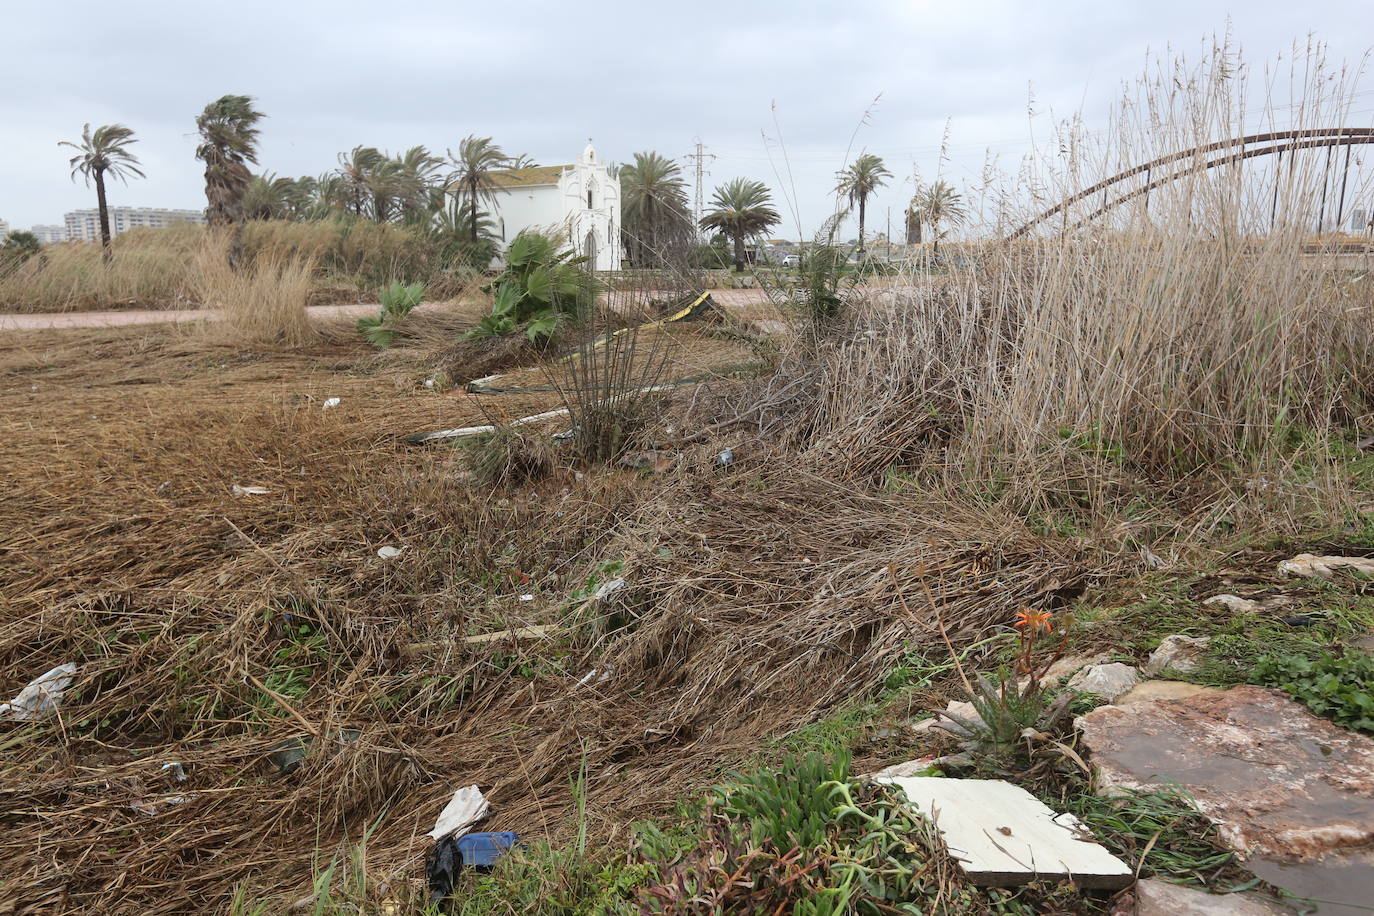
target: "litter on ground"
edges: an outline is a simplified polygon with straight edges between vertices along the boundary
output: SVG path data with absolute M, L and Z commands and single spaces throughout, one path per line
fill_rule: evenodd
M 471 785 L 456 790 L 453 796 L 438 816 L 435 826 L 427 835 L 432 839 L 439 840 L 462 833 L 490 812 L 490 804 L 476 785 Z
M 6 716 L 17 721 L 36 721 L 54 714 L 60 705 L 65 691 L 70 685 L 78 670 L 76 663 L 66 663 L 53 668 L 29 682 L 11 701 L 0 705 L 0 716 Z
M 1086 827 L 1069 813 L 1057 815 L 1023 788 L 1001 780 L 881 776 L 875 781 L 900 786 L 912 807 L 932 820 L 949 851 L 974 884 L 986 886 L 1013 886 L 1041 879 L 1070 879 L 1083 888 L 1116 889 L 1128 886 L 1135 877 L 1132 868 L 1090 838 Z

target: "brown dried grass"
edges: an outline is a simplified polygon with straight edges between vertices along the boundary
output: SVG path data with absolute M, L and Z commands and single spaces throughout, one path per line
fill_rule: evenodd
M 228 239 L 221 235 L 210 235 L 196 255 L 192 281 L 203 307 L 216 311 L 218 320 L 205 325 L 208 334 L 223 341 L 275 344 L 298 347 L 308 344 L 315 336 L 306 310 L 312 286 L 313 263 L 307 256 L 262 253 L 238 269 L 231 268 L 227 262 Z
M 299 898 L 317 866 L 373 825 L 368 868 L 402 884 L 418 880 L 424 830 L 457 784 L 480 783 L 497 806 L 492 828 L 558 837 L 569 809 L 568 776 L 586 759 L 597 832 L 665 809 L 682 788 L 870 683 L 906 637 L 926 638 L 930 622 L 906 618 L 896 597 L 926 575 L 960 639 L 1004 622 L 1021 602 L 1049 600 L 1087 574 L 1083 558 L 988 516 L 949 514 L 921 500 L 878 500 L 771 460 L 724 475 L 709 467 L 710 446 L 686 453 L 679 470 L 653 481 L 622 473 L 575 475 L 565 469 L 532 488 L 487 495 L 464 484 L 454 452 L 403 446 L 403 433 L 479 420 L 492 397 L 435 394 L 420 387 L 413 364 L 379 359 L 354 342 L 326 343 L 309 352 L 217 346 L 157 331 L 54 333 L 43 343 L 0 347 L 0 372 L 18 382 L 0 396 L 0 431 L 10 444 L 0 464 L 14 496 L 2 506 L 0 660 L 6 689 L 63 660 L 79 660 L 83 672 L 58 721 L 5 728 L 3 836 L 12 900 L 44 912 L 175 913 L 221 905 L 245 881 L 259 894 Z M 615 608 L 571 618 L 564 597 L 599 560 L 624 557 L 632 585 Z M 572 626 L 549 644 L 461 645 L 456 636 L 534 622 Z M 302 769 L 284 778 L 265 759 L 278 741 L 318 735 Z M 500 409 L 531 412 L 557 403 L 550 392 L 527 394 Z M 233 497 L 231 484 L 268 486 L 268 495 Z M 176 759 L 190 779 L 175 784 L 159 766 Z M 608 680 L 576 686 L 591 667 L 614 672 Z M 375 556 L 382 544 L 407 546 L 395 561 Z M 292 629 L 310 627 L 304 656 Z M 358 730 L 358 741 L 339 743 L 338 729 Z M 302 670 L 300 685 L 280 679 L 290 667 Z M 339 408 L 320 410 L 326 396 L 342 396 Z

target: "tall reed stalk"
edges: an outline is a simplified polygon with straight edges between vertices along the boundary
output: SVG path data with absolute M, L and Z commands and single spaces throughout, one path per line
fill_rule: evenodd
M 1101 201 L 1087 201 L 1028 236 L 964 244 L 939 271 L 912 268 L 895 287 L 859 300 L 832 346 L 820 350 L 815 408 L 799 430 L 823 455 L 840 456 L 854 474 L 874 474 L 892 466 L 937 469 L 947 480 L 992 482 L 1033 502 L 1065 489 L 1090 493 L 1115 471 L 1177 481 L 1207 472 L 1279 470 L 1301 444 L 1325 449 L 1368 422 L 1374 405 L 1374 340 L 1368 332 L 1374 293 L 1366 267 L 1308 243 L 1332 186 L 1325 150 L 1314 149 L 1269 162 L 1190 171 L 1094 221 L 1086 220 Z M 1050 203 L 1138 161 L 1235 135 L 1285 114 L 1295 126 L 1330 126 L 1347 112 L 1351 74 L 1327 72 L 1318 49 L 1310 49 L 1292 104 L 1271 103 L 1254 118 L 1243 66 L 1222 46 L 1200 68 L 1164 68 L 1132 90 L 1107 135 L 1090 140 L 1069 131 L 1058 139 L 1062 155 L 1033 162 L 1001 193 L 990 193 L 994 222 L 1007 231 Z M 1370 175 L 1346 175 L 1347 197 L 1369 199 Z
M 218 311 L 218 320 L 207 325 L 211 335 L 236 342 L 298 346 L 308 344 L 316 337 L 306 311 L 313 270 L 311 259 L 301 255 L 283 255 L 272 252 L 262 253 L 238 270 L 230 268 L 224 255 L 228 239 L 213 234 L 196 257 L 192 278 L 199 298 L 207 308 Z

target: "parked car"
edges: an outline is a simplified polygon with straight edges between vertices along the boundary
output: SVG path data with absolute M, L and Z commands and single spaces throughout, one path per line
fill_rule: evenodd
M 782 258 L 780 263 L 783 268 L 795 268 L 800 266 L 801 260 L 799 254 L 789 254 Z

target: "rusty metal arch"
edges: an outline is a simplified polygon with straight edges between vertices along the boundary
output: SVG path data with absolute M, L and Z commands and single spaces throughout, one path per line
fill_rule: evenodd
M 1072 195 L 1023 224 L 1011 233 L 1010 238 L 1016 238 L 1027 233 L 1037 225 L 1068 209 L 1077 203 L 1142 173 L 1147 174 L 1146 184 L 1103 204 L 1089 215 L 1074 223 L 1077 228 L 1118 206 L 1155 188 L 1184 176 L 1261 155 L 1269 155 L 1309 148 L 1351 146 L 1361 144 L 1374 144 L 1374 128 L 1340 128 L 1292 130 L 1260 133 L 1214 142 L 1163 156 L 1123 171 Z M 1157 169 L 1226 149 L 1234 150 L 1224 155 L 1182 168 L 1156 180 L 1147 177 Z M 1260 143 L 1259 148 L 1247 148 Z

